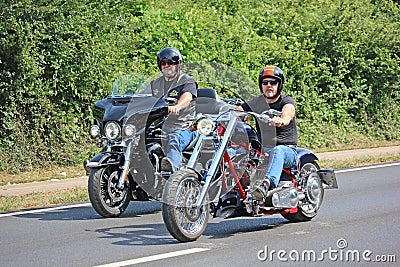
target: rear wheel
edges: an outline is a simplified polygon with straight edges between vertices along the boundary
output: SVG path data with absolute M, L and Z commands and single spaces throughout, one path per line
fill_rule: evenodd
M 316 216 L 322 204 L 324 193 L 324 189 L 320 178 L 317 172 L 320 169 L 316 161 L 304 163 L 301 167 L 300 172 L 300 177 L 303 177 L 302 184 L 302 191 L 305 196 L 298 204 L 298 211 L 295 213 L 285 214 L 281 215 L 288 220 L 295 222 L 308 221 Z
M 164 189 L 162 208 L 162 213 L 164 222 L 168 230 L 173 237 L 182 242 L 194 241 L 199 238 L 204 231 L 207 225 L 209 217 L 209 210 L 208 197 L 204 202 L 204 204 L 199 207 L 194 207 L 201 192 L 201 185 L 196 173 L 191 170 L 184 169 L 178 171 L 171 175 Z
M 122 190 L 117 187 L 120 173 L 120 170 L 118 166 L 111 165 L 103 168 L 95 169 L 91 170 L 89 177 L 88 188 L 89 198 L 93 207 L 98 214 L 106 218 L 114 217 L 118 217 L 124 212 L 128 205 L 130 201 L 131 197 L 131 190 L 129 186 L 125 186 Z

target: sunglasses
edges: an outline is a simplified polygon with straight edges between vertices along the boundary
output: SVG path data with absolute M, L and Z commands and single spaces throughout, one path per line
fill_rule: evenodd
M 161 61 L 161 63 L 159 63 L 163 66 L 168 65 L 178 65 L 179 63 L 179 61 L 176 61 L 174 62 L 170 60 L 166 61 Z
M 268 85 L 269 84 L 273 86 L 274 85 L 278 84 L 280 82 L 277 80 L 263 80 L 262 83 L 262 85 Z

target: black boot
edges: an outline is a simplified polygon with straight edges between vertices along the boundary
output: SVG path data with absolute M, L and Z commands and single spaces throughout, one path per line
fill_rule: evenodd
M 163 157 L 161 161 L 161 170 L 162 172 L 173 173 L 174 169 L 173 171 L 173 165 L 169 158 L 165 157 Z
M 270 180 L 267 178 L 265 178 L 262 182 L 256 183 L 252 192 L 252 194 L 257 200 L 264 201 L 267 195 L 267 193 L 270 187 Z

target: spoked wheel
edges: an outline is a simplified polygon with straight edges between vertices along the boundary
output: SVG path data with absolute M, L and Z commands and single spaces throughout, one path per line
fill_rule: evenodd
M 199 238 L 204 231 L 207 225 L 209 217 L 209 208 L 208 199 L 205 200 L 203 205 L 199 207 L 194 207 L 200 194 L 201 189 L 201 185 L 196 173 L 191 170 L 184 169 L 178 171 L 171 175 L 164 189 L 162 208 L 162 213 L 164 222 L 168 230 L 173 237 L 182 242 L 194 241 Z
M 304 181 L 302 190 L 305 196 L 303 200 L 299 201 L 298 210 L 296 213 L 288 214 L 282 214 L 283 217 L 289 220 L 295 222 L 308 221 L 316 216 L 322 204 L 324 194 L 324 190 L 321 179 L 320 179 L 318 174 L 319 166 L 315 161 L 311 163 L 305 163 L 301 168 L 300 172 L 300 176 L 303 177 Z
M 120 173 L 118 166 L 108 166 L 98 169 L 94 169 L 90 172 L 89 177 L 88 187 L 89 197 L 92 205 L 98 214 L 106 218 L 114 217 L 118 217 L 124 212 L 128 205 L 130 201 L 131 197 L 131 189 L 129 186 L 125 186 L 123 189 L 119 189 L 117 186 Z

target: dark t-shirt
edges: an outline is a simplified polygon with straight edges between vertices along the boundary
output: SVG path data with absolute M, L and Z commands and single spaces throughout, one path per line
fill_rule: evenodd
M 169 97 L 178 99 L 186 92 L 190 92 L 194 98 L 188 106 L 184 109 L 179 112 L 179 115 L 169 114 L 164 124 L 163 129 L 167 132 L 171 132 L 180 129 L 188 127 L 190 122 L 194 119 L 195 115 L 195 102 L 194 100 L 197 96 L 197 84 L 193 78 L 182 71 L 179 76 L 171 82 L 165 81 L 164 75 L 151 82 L 151 88 L 153 96 L 158 98 L 165 97 Z
M 258 133 L 260 134 L 263 146 L 286 145 L 297 145 L 298 141 L 297 129 L 295 116 L 288 125 L 281 127 L 270 126 L 263 122 L 257 120 L 257 124 L 256 125 Z M 269 104 L 266 101 L 264 96 L 261 95 L 254 98 L 247 102 L 243 103 L 241 107 L 242 107 L 244 111 L 252 111 L 257 113 L 261 113 L 268 109 L 274 109 L 280 111 L 282 111 L 284 105 L 289 104 L 295 105 L 295 101 L 290 96 L 282 95 L 280 97 L 275 103 Z

